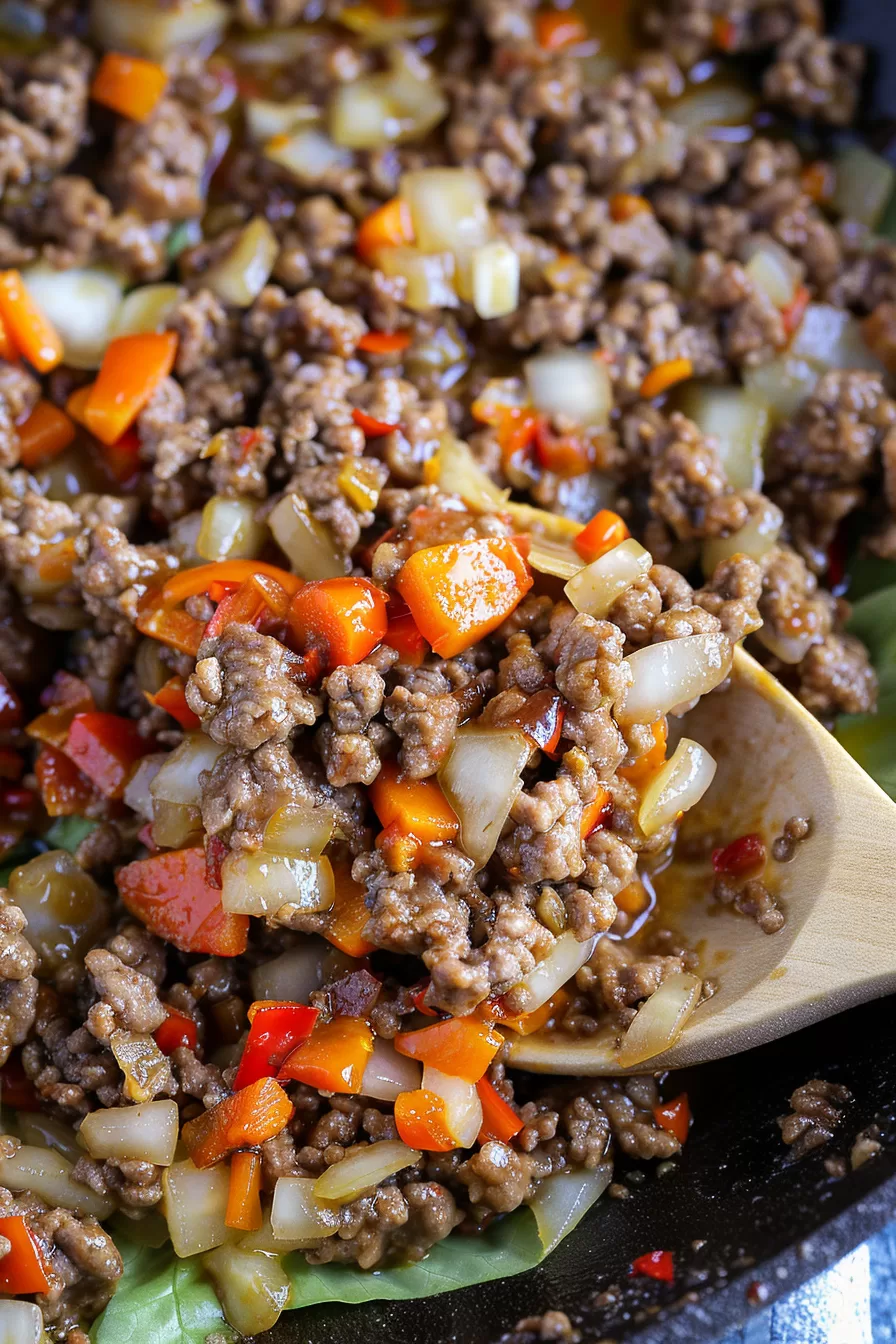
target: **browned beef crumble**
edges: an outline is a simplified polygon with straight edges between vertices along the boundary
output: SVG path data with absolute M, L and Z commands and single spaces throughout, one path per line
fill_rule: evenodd
M 797 1088 L 789 1099 L 793 1112 L 777 1120 L 784 1143 L 788 1145 L 792 1157 L 797 1160 L 830 1142 L 843 1117 L 843 1109 L 852 1099 L 851 1093 L 843 1086 L 814 1078 Z

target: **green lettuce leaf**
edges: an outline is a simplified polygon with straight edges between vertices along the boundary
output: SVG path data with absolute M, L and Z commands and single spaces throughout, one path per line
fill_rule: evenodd
M 888 570 L 878 570 L 891 580 L 890 585 L 868 593 L 856 602 L 847 628 L 866 644 L 879 678 L 880 687 L 878 709 L 875 714 L 841 715 L 837 722 L 834 735 L 891 798 L 896 799 L 896 583 L 892 582 L 896 568 L 891 562 L 876 562 L 881 566 L 888 566 Z

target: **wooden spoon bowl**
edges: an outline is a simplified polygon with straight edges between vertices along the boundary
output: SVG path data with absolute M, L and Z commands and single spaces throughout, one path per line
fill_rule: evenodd
M 686 836 L 710 831 L 731 838 L 758 830 L 769 844 L 792 816 L 809 817 L 812 830 L 787 864 L 768 861 L 776 895 L 787 917 L 783 929 L 765 935 L 754 921 L 708 900 L 705 861 L 691 886 L 680 872 L 675 885 L 684 896 L 671 912 L 663 907 L 663 922 L 670 922 L 699 953 L 703 978 L 714 981 L 717 992 L 696 1009 L 674 1047 L 634 1067 L 622 1068 L 616 1059 L 617 1037 L 607 1034 L 576 1040 L 551 1032 L 512 1038 L 509 1062 L 516 1067 L 541 1072 L 593 1075 L 645 1072 L 690 1065 L 752 1048 L 896 988 L 896 806 L 796 699 L 742 649 L 737 649 L 730 688 L 704 698 L 682 723 L 682 731 L 708 748 L 719 765 L 712 787 L 686 820 Z

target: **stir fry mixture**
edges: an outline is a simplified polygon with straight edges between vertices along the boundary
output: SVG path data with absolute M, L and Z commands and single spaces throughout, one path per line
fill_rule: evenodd
M 706 693 L 723 694 L 741 640 L 822 720 L 874 708 L 876 681 L 842 599 L 844 524 L 860 508 L 872 552 L 896 559 L 896 262 L 884 233 L 895 170 L 841 132 L 856 116 L 864 53 L 823 35 L 818 0 L 669 0 L 551 9 L 526 0 L 471 0 L 454 5 L 328 0 L 5 0 L 0 6 L 0 844 L 5 855 L 0 912 L 0 1337 L 82 1344 L 123 1272 L 113 1232 L 168 1239 L 176 1257 L 202 1256 L 232 1326 L 249 1335 L 271 1326 L 290 1296 L 285 1253 L 370 1269 L 418 1260 L 455 1229 L 470 1235 L 528 1203 L 551 1239 L 563 1177 L 584 1206 L 609 1184 L 613 1156 L 673 1158 L 688 1137 L 688 1099 L 661 1097 L 654 1076 L 541 1083 L 506 1067 L 507 1040 L 548 1027 L 571 1038 L 607 1034 L 626 1067 L 651 1060 L 714 988 L 655 905 L 652 875 L 670 862 L 680 818 L 710 787 L 716 763 L 677 721 Z M 715 836 L 713 899 L 771 935 L 784 925 L 772 874 L 810 831 L 794 817 L 782 837 Z

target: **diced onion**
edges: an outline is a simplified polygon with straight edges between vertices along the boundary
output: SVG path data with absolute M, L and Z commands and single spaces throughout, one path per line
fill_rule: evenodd
M 757 561 L 761 560 L 776 544 L 783 524 L 783 514 L 775 504 L 761 496 L 763 503 L 750 517 L 744 526 L 727 537 L 708 538 L 702 545 L 702 565 L 705 576 L 709 578 L 719 564 L 736 554 L 744 554 Z
M 198 563 L 200 559 L 195 549 L 202 520 L 201 510 L 194 510 L 171 523 L 169 530 L 169 543 L 186 566 Z
M 611 1162 L 603 1162 L 592 1169 L 582 1168 L 558 1172 L 549 1176 L 541 1182 L 528 1204 L 535 1216 L 544 1253 L 549 1254 L 577 1225 L 591 1206 L 599 1199 L 611 1182 L 613 1168 Z
M 94 268 L 72 269 L 62 271 L 40 264 L 23 270 L 22 278 L 28 293 L 57 331 L 63 343 L 65 363 L 79 369 L 89 370 L 98 369 L 111 336 L 112 326 L 122 300 L 122 286 L 120 280 L 109 272 Z
M 389 69 L 337 85 L 331 97 L 328 111 L 330 135 L 336 144 L 352 150 L 381 149 L 396 143 L 422 139 L 447 115 L 448 103 L 430 66 L 412 48 L 396 46 L 389 52 Z
M 179 47 L 201 44 L 206 48 L 213 45 L 219 40 L 230 17 L 228 7 L 217 0 L 197 0 L 164 8 L 155 3 L 141 3 L 137 0 L 93 0 L 91 7 L 91 32 L 100 45 L 110 50 L 134 52 L 154 60 L 161 60 Z
M 435 9 L 417 13 L 412 12 L 388 16 L 377 8 L 375 4 L 359 3 L 349 5 L 341 9 L 338 15 L 338 22 L 363 38 L 365 46 L 381 46 L 404 41 L 412 41 L 437 32 L 443 28 L 448 17 L 448 11 Z
M 307 912 L 328 910 L 335 901 L 335 887 L 332 866 L 327 858 L 312 860 L 289 857 L 260 850 L 253 853 L 231 853 L 222 864 L 222 907 L 227 912 L 254 915 L 263 915 L 275 912 L 287 903 Z
M 426 253 L 452 252 L 456 257 L 466 255 L 489 240 L 491 225 L 484 182 L 477 170 L 463 168 L 427 168 L 403 174 L 400 183 L 400 195 L 409 205 L 417 247 Z
M 831 200 L 834 210 L 847 219 L 860 221 L 873 231 L 879 223 L 884 211 L 896 188 L 896 170 L 889 162 L 862 145 L 856 144 L 842 148 L 835 156 L 835 185 Z
M 729 483 L 736 489 L 762 489 L 762 453 L 769 426 L 768 407 L 740 388 L 719 388 L 695 384 L 684 395 L 682 404 L 685 412 L 706 436 L 712 436 L 717 442 L 720 457 Z
M 420 1089 L 421 1067 L 418 1061 L 399 1054 L 391 1043 L 377 1036 L 374 1041 L 373 1051 L 366 1064 L 361 1087 L 361 1094 L 378 1100 L 393 1102 L 402 1092 Z
M 705 748 L 688 738 L 682 738 L 671 757 L 667 760 L 646 787 L 639 807 L 638 822 L 645 836 L 651 836 L 678 816 L 697 804 L 711 784 L 716 772 L 716 761 Z
M 459 1078 L 448 1075 L 429 1065 L 424 1065 L 422 1088 L 440 1097 L 445 1103 L 445 1120 L 448 1133 L 459 1147 L 468 1148 L 473 1145 L 482 1126 L 483 1115 L 481 1102 L 475 1085 Z
M 504 240 L 495 240 L 474 249 L 471 258 L 472 280 L 472 300 L 475 311 L 480 318 L 491 319 L 507 315 L 516 310 L 519 300 L 520 278 L 520 262 L 517 252 Z
M 501 512 L 506 512 L 519 530 L 559 543 L 571 543 L 582 530 L 582 523 L 561 514 L 552 513 L 531 505 L 508 499 L 500 504 Z
M 58 1152 L 23 1144 L 12 1156 L 0 1156 L 0 1185 L 17 1192 L 28 1191 L 36 1195 L 52 1207 L 60 1206 L 100 1220 L 110 1215 L 116 1206 L 112 1197 L 99 1194 L 80 1182 L 72 1179 L 71 1174 L 73 1164 Z
M 39 979 L 52 978 L 67 962 L 82 961 L 87 952 L 101 941 L 103 927 L 110 914 L 108 900 L 95 880 L 77 862 L 71 853 L 61 850 L 51 850 L 37 855 L 12 871 L 8 879 L 9 899 L 18 906 L 28 921 L 28 942 L 39 957 L 37 972 Z
M 291 1290 L 290 1280 L 279 1258 L 260 1252 L 253 1253 L 230 1245 L 222 1245 L 203 1256 L 202 1264 L 212 1280 L 226 1320 L 243 1337 L 256 1336 L 273 1328 L 289 1301 Z
M 529 1013 L 540 1007 L 570 980 L 592 956 L 598 940 L 597 934 L 581 943 L 570 929 L 559 935 L 549 953 L 505 996 L 514 1014 Z
M 535 571 L 564 579 L 570 579 L 582 571 L 583 563 L 581 556 L 568 544 L 551 540 L 534 534 L 530 540 L 530 548 L 528 558 L 529 565 Z
M 83 1154 L 83 1150 L 77 1142 L 75 1134 L 70 1126 L 40 1112 L 17 1111 L 15 1117 L 18 1134 L 24 1143 L 38 1147 L 50 1149 L 57 1152 L 74 1164 Z
M 280 1177 L 275 1183 L 271 1212 L 271 1232 L 278 1240 L 295 1242 L 311 1241 L 332 1235 L 338 1228 L 338 1215 L 332 1204 L 324 1203 L 315 1193 L 315 1179 L 302 1177 Z
M 200 807 L 193 805 L 173 803 L 160 799 L 153 799 L 152 838 L 157 846 L 168 848 L 182 848 L 201 835 L 202 829 Z
M 281 66 L 303 57 L 320 46 L 321 34 L 310 26 L 297 24 L 287 28 L 272 28 L 249 35 L 242 35 L 228 39 L 228 50 L 238 64 L 250 65 Z
M 229 1164 L 222 1163 L 201 1171 L 188 1159 L 174 1164 L 162 1172 L 163 1201 L 162 1210 L 167 1222 L 173 1250 L 178 1257 L 184 1258 L 210 1250 L 230 1239 L 232 1235 L 225 1222 L 229 1185 Z
M 227 748 L 216 743 L 202 732 L 188 734 L 176 749 L 167 756 L 166 760 L 150 783 L 149 790 L 154 801 L 158 800 L 176 804 L 199 806 L 201 800 L 201 790 L 200 777 L 203 772 L 211 770 L 218 759 Z
M 40 1309 L 35 1303 L 18 1300 L 0 1300 L 0 1337 L 4 1344 L 39 1344 L 45 1337 L 43 1331 L 43 1317 Z
M 266 524 L 256 521 L 257 501 L 245 498 L 228 498 L 216 495 L 206 502 L 202 512 L 202 522 L 196 544 L 197 552 L 202 559 L 209 561 L 221 561 L 237 558 L 256 558 L 263 548 L 268 536 Z
M 150 1034 L 119 1030 L 112 1033 L 110 1047 L 118 1064 L 125 1076 L 124 1093 L 130 1100 L 138 1103 L 151 1101 L 159 1091 L 169 1088 L 171 1081 L 170 1065 Z
M 768 405 L 777 417 L 790 418 L 811 394 L 819 380 L 819 369 L 803 359 L 788 355 L 744 370 L 744 385 L 748 393 L 759 401 Z
M 762 238 L 747 245 L 745 271 L 756 288 L 768 297 L 774 306 L 783 309 L 793 301 L 797 287 L 802 279 L 803 269 L 785 248 L 770 238 Z
M 315 1245 L 321 1240 L 321 1233 L 317 1234 L 311 1238 L 306 1237 L 287 1240 L 275 1237 L 272 1230 L 270 1207 L 264 1209 L 262 1227 L 240 1238 L 238 1244 L 241 1250 L 251 1252 L 264 1252 L 275 1255 L 285 1255 L 295 1250 Z
M 714 128 L 744 125 L 750 122 L 757 107 L 757 100 L 752 92 L 733 84 L 724 85 L 720 84 L 705 88 L 698 88 L 679 99 L 665 109 L 664 115 L 667 120 L 682 128 L 690 135 L 711 132 Z
M 540 354 L 524 362 L 524 370 L 533 403 L 543 414 L 564 416 L 580 426 L 606 426 L 612 407 L 612 387 L 606 365 L 587 351 L 561 349 Z
M 321 940 L 308 937 L 300 945 L 290 948 L 272 960 L 261 963 L 250 972 L 250 979 L 254 998 L 285 1001 L 307 1002 L 311 993 L 323 984 L 326 961 L 334 950 Z
M 628 538 L 582 569 L 566 583 L 564 590 L 566 596 L 576 609 L 599 619 L 605 617 L 617 599 L 650 570 L 653 561 L 650 553 L 632 538 Z
M 691 973 L 679 972 L 667 977 L 641 1007 L 627 1030 L 618 1050 L 617 1059 L 620 1066 L 627 1068 L 659 1055 L 675 1043 L 697 1004 L 702 986 L 701 981 Z
M 79 1131 L 91 1156 L 100 1159 L 147 1161 L 166 1168 L 173 1162 L 178 1138 L 179 1116 L 177 1105 L 173 1100 L 159 1100 L 140 1105 L 101 1109 L 89 1113 L 84 1119 Z
M 329 1168 L 314 1183 L 314 1193 L 318 1199 L 341 1204 L 351 1201 L 401 1170 L 414 1165 L 419 1161 L 421 1154 L 398 1140 L 383 1140 L 352 1152 Z
M 302 96 L 291 99 L 279 101 L 253 98 L 245 101 L 244 108 L 247 129 L 251 139 L 258 143 L 263 143 L 278 135 L 289 135 L 301 126 L 306 126 L 319 120 L 321 111 Z
M 330 808 L 295 802 L 279 808 L 270 818 L 264 831 L 263 848 L 270 853 L 300 858 L 319 858 L 332 838 L 335 822 L 334 814 Z
M 110 338 L 163 331 L 176 307 L 186 296 L 186 291 L 181 287 L 167 282 L 137 287 L 125 296 L 115 314 L 110 333 Z
M 281 499 L 268 516 L 268 524 L 277 543 L 287 556 L 294 571 L 307 581 L 340 576 L 346 572 L 346 559 L 339 553 L 327 528 L 311 516 L 305 501 L 299 495 L 287 494 Z
M 720 633 L 687 636 L 651 645 L 637 650 L 625 659 L 633 674 L 633 681 L 621 706 L 617 706 L 616 717 L 620 723 L 652 723 L 681 705 L 707 693 L 722 682 L 728 674 L 732 659 L 732 648 L 727 636 Z
M 426 253 L 413 246 L 394 246 L 381 249 L 377 254 L 376 261 L 378 269 L 391 278 L 403 278 L 406 282 L 404 304 L 415 311 L 425 312 L 433 309 L 457 307 L 459 301 L 454 288 L 455 258 L 450 252 Z
M 208 270 L 202 277 L 204 286 L 212 291 L 224 303 L 240 308 L 248 308 L 259 295 L 270 277 L 279 249 L 279 244 L 268 221 L 257 215 L 241 230 L 229 252 Z
M 512 806 L 522 787 L 520 775 L 529 758 L 530 750 L 525 736 L 516 729 L 504 728 L 484 729 L 471 726 L 458 729 L 451 752 L 439 770 L 439 781 L 460 822 L 460 839 L 463 850 L 480 868 L 485 865 L 493 853 Z
M 884 368 L 864 343 L 859 322 L 847 311 L 825 304 L 809 304 L 791 343 L 790 354 L 809 361 L 825 370 L 866 369 L 880 371 Z
M 451 434 L 447 433 L 441 437 L 438 459 L 439 473 L 439 487 L 445 494 L 458 495 L 469 508 L 479 513 L 492 512 L 497 508 L 504 508 L 507 492 L 500 489 L 477 463 L 468 445 Z
M 807 629 L 798 634 L 789 635 L 777 630 L 769 623 L 764 623 L 756 632 L 757 639 L 780 661 L 789 665 L 794 665 L 802 661 L 812 644 L 816 642 L 818 637 L 815 631 Z
M 336 144 L 322 130 L 312 127 L 301 127 L 286 136 L 278 135 L 271 138 L 264 146 L 264 156 L 289 172 L 301 183 L 307 185 L 317 185 L 332 169 L 350 167 L 353 158 L 348 150 Z

